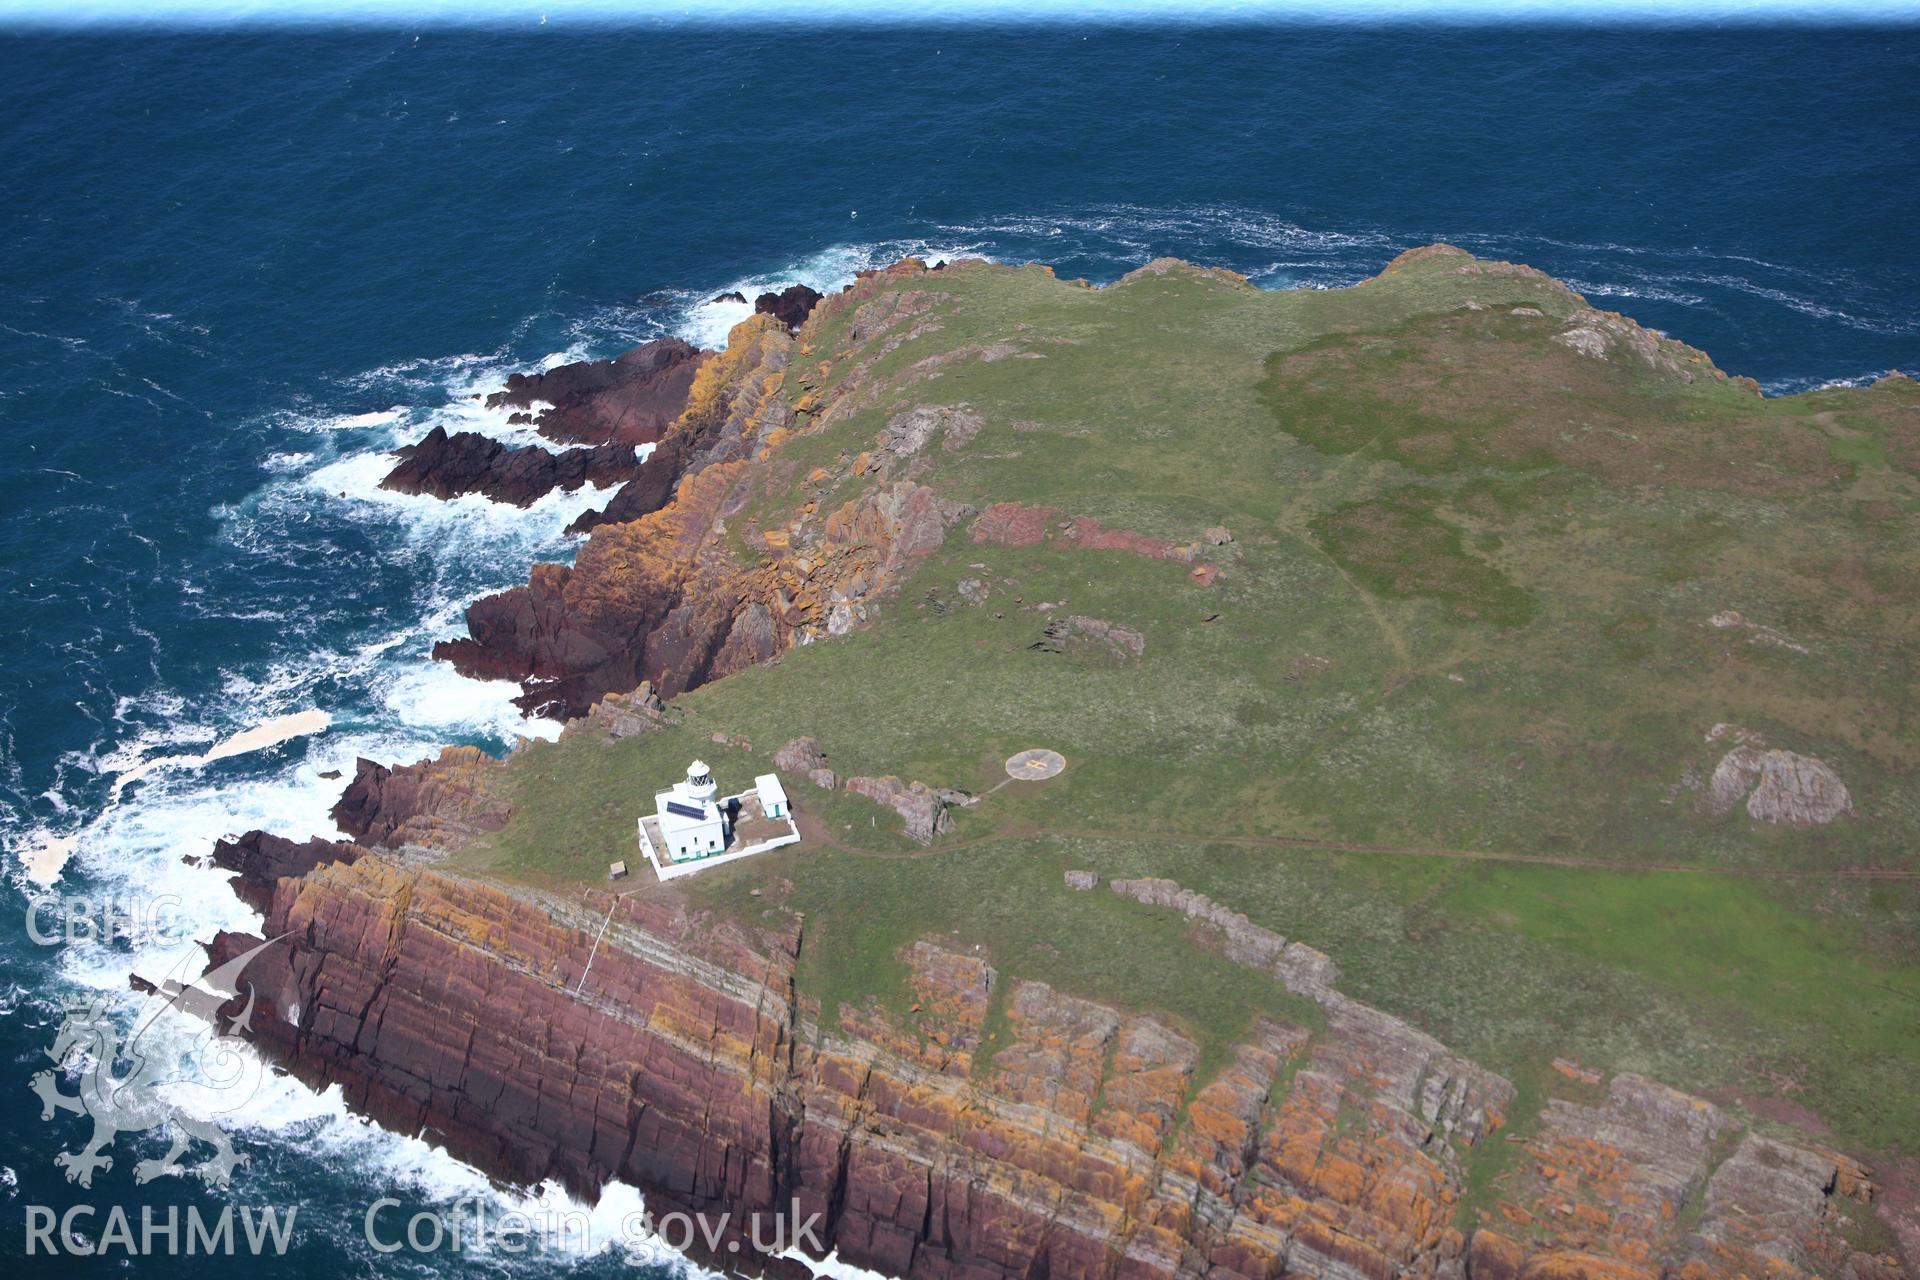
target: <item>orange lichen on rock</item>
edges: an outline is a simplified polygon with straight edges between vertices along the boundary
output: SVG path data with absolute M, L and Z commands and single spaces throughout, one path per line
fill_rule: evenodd
M 929 938 L 902 949 L 912 1010 L 867 1003 L 819 1026 L 793 992 L 802 921 L 773 911 L 758 929 L 716 921 L 662 901 L 595 893 L 576 905 L 533 901 L 492 886 L 326 844 L 234 859 L 260 881 L 269 933 L 288 937 L 254 963 L 261 1044 L 308 1081 L 341 1084 L 350 1103 L 407 1132 L 429 1131 L 460 1156 L 520 1182 L 555 1177 L 585 1194 L 615 1176 L 641 1188 L 658 1211 L 815 1213 L 840 1261 L 908 1278 L 1120 1275 L 1154 1277 L 1269 1277 L 1652 1280 L 1668 1258 L 1685 1277 L 1842 1275 L 1893 1280 L 1823 1226 L 1841 1171 L 1834 1157 L 1749 1136 L 1717 1169 L 1697 1141 L 1720 1131 L 1713 1107 L 1633 1077 L 1616 1077 L 1601 1108 L 1548 1107 L 1527 1173 L 1530 1214 L 1509 1203 L 1515 1231 L 1453 1228 L 1466 1177 L 1461 1154 L 1498 1088 L 1418 1031 L 1328 990 L 1321 1031 L 1258 1021 L 1213 1079 L 1197 1080 L 1198 1046 L 1169 1024 L 996 973 L 980 954 Z M 1632 1219 L 1627 1229 L 1552 1207 L 1570 1175 L 1581 1206 Z M 1655 1209 L 1683 1190 L 1702 1206 L 1690 1234 Z M 991 1061 L 981 1059 L 991 1005 L 1004 999 L 1006 1026 Z M 754 1259 L 745 1233 L 715 1245 L 734 1266 Z M 1285 951 L 1243 938 L 1235 954 L 1272 963 Z M 216 963 L 254 940 L 223 934 L 212 947 Z M 323 860 L 298 878 L 273 869 Z M 1631 1150 L 1647 1169 L 1620 1167 Z

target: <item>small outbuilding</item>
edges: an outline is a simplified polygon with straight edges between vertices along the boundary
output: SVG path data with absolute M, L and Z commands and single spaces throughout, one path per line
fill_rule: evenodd
M 777 775 L 771 773 L 756 776 L 755 785 L 763 814 L 770 819 L 785 819 L 790 816 L 788 798 Z

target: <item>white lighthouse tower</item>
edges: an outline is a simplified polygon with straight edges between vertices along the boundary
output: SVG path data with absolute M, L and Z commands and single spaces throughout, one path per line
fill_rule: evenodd
M 686 778 L 670 789 L 656 794 L 657 819 L 666 855 L 675 860 L 704 858 L 723 853 L 729 840 L 728 818 L 717 802 L 717 786 L 709 768 L 704 762 L 696 760 L 689 766 Z
M 717 785 L 708 766 L 701 760 L 696 759 L 689 766 L 686 779 L 681 789 L 690 802 L 696 805 L 704 805 L 717 802 Z

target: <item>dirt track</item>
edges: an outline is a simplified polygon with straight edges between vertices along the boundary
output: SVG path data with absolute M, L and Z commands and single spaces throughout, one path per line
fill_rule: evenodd
M 1848 879 L 1920 882 L 1920 870 L 1859 867 L 1813 868 L 1766 868 L 1662 862 L 1634 862 L 1585 857 L 1332 841 L 1301 837 L 1206 834 L 1135 830 L 1104 830 L 1080 827 L 1056 828 L 1010 825 L 991 833 L 955 842 L 938 842 L 920 851 L 888 851 L 865 848 L 838 837 L 802 812 L 796 815 L 805 837 L 847 852 L 873 857 L 914 858 L 942 854 L 1009 840 L 1054 837 L 1140 842 L 1149 841 L 1204 845 L 1208 844 L 1395 857 L 1416 857 L 1563 867 L 1623 873 L 1679 873 L 1721 875 L 1761 879 Z

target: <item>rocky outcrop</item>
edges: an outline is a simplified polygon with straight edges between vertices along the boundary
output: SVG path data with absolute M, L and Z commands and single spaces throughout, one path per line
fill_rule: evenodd
M 607 741 L 615 741 L 654 731 L 668 723 L 669 715 L 650 682 L 644 682 L 630 693 L 610 693 L 594 704 L 584 717 L 570 722 L 561 731 L 562 739 L 584 735 L 596 735 Z
M 584 1196 L 615 1177 L 641 1189 L 651 1210 L 731 1215 L 710 1257 L 750 1272 L 768 1265 L 749 1235 L 756 1217 L 797 1208 L 840 1262 L 914 1280 L 1033 1277 L 1327 1277 L 1332 1280 L 1594 1277 L 1608 1280 L 1833 1275 L 1890 1280 L 1898 1265 L 1852 1251 L 1837 1229 L 1836 1201 L 1865 1212 L 1866 1170 L 1828 1154 L 1750 1135 L 1726 1158 L 1727 1118 L 1706 1102 L 1622 1074 L 1592 1104 L 1550 1100 L 1492 1216 L 1463 1215 L 1469 1177 L 1512 1089 L 1398 1020 L 1325 989 L 1321 1028 L 1259 1017 L 1209 1070 L 1193 1038 L 1150 1012 L 1126 1012 L 998 971 L 975 950 L 921 938 L 900 951 L 911 1011 L 867 1001 L 828 1011 L 795 996 L 803 922 L 774 911 L 749 928 L 636 895 L 550 902 L 369 855 L 325 862 L 297 880 L 249 871 L 266 903 L 264 936 L 288 935 L 246 970 L 259 1002 L 251 1024 L 265 1051 L 313 1085 L 340 1085 L 350 1105 L 515 1182 L 556 1178 Z M 1131 882 L 1127 896 L 1179 910 L 1210 930 L 1255 928 L 1169 882 Z M 228 933 L 210 948 L 216 964 L 257 941 Z
M 849 777 L 841 784 L 845 790 L 856 792 L 894 809 L 903 818 L 907 836 L 920 844 L 926 844 L 952 829 L 952 819 L 947 810 L 950 804 L 960 802 L 957 793 L 934 789 L 919 781 L 905 782 L 893 774 L 880 777 Z
M 1893 1280 L 1905 1274 L 1896 1259 L 1857 1253 L 1828 1232 L 1809 1232 L 1807 1224 L 1819 1221 L 1835 1194 L 1869 1203 L 1877 1193 L 1863 1166 L 1845 1156 L 1819 1148 L 1799 1147 L 1750 1133 L 1731 1156 L 1716 1169 L 1706 1184 L 1698 1228 L 1686 1242 L 1681 1275 L 1724 1275 L 1811 1274 L 1853 1277 L 1857 1280 Z
M 819 299 L 809 291 L 787 290 L 765 311 L 735 327 L 724 352 L 698 361 L 679 416 L 603 509 L 580 516 L 570 531 L 590 534 L 572 565 L 535 565 L 527 585 L 478 600 L 467 611 L 468 636 L 437 645 L 434 654 L 472 677 L 520 681 L 523 710 L 564 720 L 582 715 L 602 697 L 649 680 L 663 699 L 776 656 L 792 644 L 843 634 L 872 619 L 876 606 L 974 509 L 947 501 L 910 477 L 916 459 L 890 454 L 877 465 L 866 455 L 838 473 L 868 481 L 836 507 L 809 500 L 779 528 L 749 529 L 745 556 L 725 523 L 746 507 L 768 464 L 788 437 L 824 419 L 808 370 L 797 375 L 802 393 L 790 404 L 784 387 L 796 340 L 789 330 Z M 617 369 L 569 366 L 514 382 L 503 396 L 518 404 L 558 394 L 573 417 L 590 412 Z M 979 418 L 960 406 L 930 410 L 948 448 L 958 448 L 980 428 Z M 857 307 L 900 274 L 927 274 L 922 263 L 871 274 L 832 302 Z M 656 344 L 611 363 L 638 363 Z M 836 385 L 836 408 L 858 378 Z M 922 313 L 918 305 L 895 307 L 902 316 Z
M 1744 742 L 1728 752 L 1716 766 L 1699 801 L 1699 809 L 1709 817 L 1727 817 L 1743 801 L 1751 819 L 1769 824 L 1802 827 L 1824 825 L 1854 813 L 1852 797 L 1840 777 L 1824 761 L 1779 749 L 1767 749 Z
M 780 291 L 763 293 L 755 299 L 755 314 L 771 315 L 790 331 L 798 330 L 824 295 L 804 284 L 794 284 Z
M 1516 1093 L 1511 1082 L 1449 1052 L 1438 1040 L 1380 1011 L 1353 1001 L 1335 989 L 1337 970 L 1325 953 L 1285 938 L 1170 880 L 1150 878 L 1110 882 L 1111 891 L 1147 905 L 1175 909 L 1197 926 L 1203 939 L 1235 962 L 1271 974 L 1291 991 L 1321 1005 L 1328 1024 L 1351 1050 L 1364 1053 L 1369 1077 L 1394 1104 L 1440 1133 L 1474 1142 L 1502 1124 Z
M 621 443 L 553 452 L 536 446 L 510 447 L 473 431 L 448 435 L 443 427 L 435 427 L 422 441 L 393 451 L 401 460 L 381 482 L 381 488 L 412 494 L 424 494 L 445 500 L 468 494 L 478 494 L 523 508 L 555 489 L 572 492 L 584 484 L 604 488 L 627 481 L 639 470 L 632 445 Z
M 743 590 L 741 571 L 721 543 L 720 512 L 738 476 L 731 466 L 710 469 L 689 480 L 673 505 L 645 519 L 601 527 L 578 552 L 574 565 L 536 564 L 527 586 L 478 600 L 467 611 L 469 638 L 439 643 L 433 651 L 469 677 L 519 680 L 527 690 L 518 703 L 530 713 L 565 720 L 584 714 L 608 693 L 633 689 L 645 679 L 665 699 L 705 682 L 731 627 Z
M 669 505 L 683 479 L 713 464 L 756 457 L 790 418 L 779 393 L 792 342 L 783 327 L 757 317 L 734 327 L 726 351 L 704 359 L 682 399 L 683 411 L 659 436 L 659 443 L 635 475 L 601 511 L 583 514 L 568 532 L 589 532 L 600 525 L 641 519 Z
M 774 756 L 775 767 L 790 773 L 805 776 L 816 786 L 825 790 L 834 790 L 839 786 L 840 778 L 826 763 L 826 757 L 818 742 L 809 735 L 788 741 Z
M 827 766 L 827 758 L 818 741 L 810 736 L 803 736 L 789 741 L 774 754 L 773 763 L 777 769 L 790 773 L 804 775 Z
M 843 635 L 870 618 L 879 598 L 910 574 L 944 541 L 949 527 L 972 512 L 970 508 L 941 500 L 931 488 L 904 480 L 878 484 L 830 512 L 817 526 L 805 520 L 771 538 L 784 554 L 767 567 L 759 590 L 787 626 L 810 637 Z
M 627 515 L 621 508 L 638 491 L 642 505 L 662 504 L 635 517 L 596 526 L 571 565 L 536 564 L 527 585 L 478 600 L 467 610 L 468 637 L 438 644 L 433 652 L 467 676 L 520 681 L 527 691 L 518 702 L 531 713 L 566 719 L 584 714 L 606 694 L 633 689 L 646 679 L 664 699 L 709 680 L 724 650 L 729 663 L 763 659 L 782 647 L 787 636 L 770 628 L 771 614 L 740 613 L 752 599 L 746 566 L 737 563 L 725 540 L 724 519 L 749 493 L 753 478 L 743 460 L 757 455 L 786 423 L 786 408 L 777 391 L 792 339 L 770 321 L 755 318 L 737 327 L 725 353 L 700 365 L 685 411 L 645 464 L 602 515 Z M 743 635 L 728 648 L 737 623 Z
M 1765 1276 L 1847 1276 L 1857 1280 L 1896 1280 L 1907 1273 L 1895 1257 L 1858 1251 L 1847 1242 L 1842 1217 L 1868 1214 L 1876 1191 L 1857 1162 L 1816 1147 L 1796 1146 L 1748 1132 L 1725 1159 L 1721 1142 L 1732 1125 L 1712 1104 L 1630 1074 L 1616 1075 L 1596 1104 L 1549 1101 L 1537 1133 L 1525 1143 L 1525 1161 L 1504 1186 L 1499 1226 L 1478 1229 L 1472 1237 L 1469 1274 L 1476 1280 L 1566 1276 L 1643 1280 Z M 1691 1212 L 1697 1225 L 1681 1227 Z
M 1690 385 L 1700 376 L 1711 376 L 1723 381 L 1728 378 L 1703 352 L 1644 327 L 1621 313 L 1582 308 L 1566 319 L 1565 326 L 1553 339 L 1584 356 L 1607 361 L 1622 353 L 1636 357 L 1652 371 Z M 1749 378 L 1733 379 L 1734 383 L 1759 395 L 1759 387 Z
M 445 849 L 479 834 L 500 829 L 512 815 L 511 805 L 494 793 L 501 761 L 472 746 L 457 746 L 445 748 L 436 759 L 388 767 L 360 757 L 355 775 L 329 813 L 335 823 L 357 841 L 397 848 L 411 844 Z
M 1063 652 L 1076 641 L 1092 643 L 1118 659 L 1136 658 L 1145 655 L 1146 639 L 1139 631 L 1106 620 L 1079 615 L 1069 615 L 1052 619 L 1045 630 L 1042 641 L 1028 647 L 1054 652 Z
M 1152 260 L 1124 274 L 1116 283 L 1116 287 L 1122 287 L 1147 279 L 1170 277 L 1181 277 L 1199 280 L 1210 280 L 1242 287 L 1251 287 L 1245 276 L 1226 268 L 1200 266 L 1175 257 L 1160 257 Z
M 876 447 L 900 458 L 911 458 L 919 455 L 937 434 L 941 439 L 943 452 L 955 452 L 961 450 L 974 439 L 983 425 L 982 417 L 966 405 L 949 407 L 917 406 L 894 414 L 876 438 Z
M 568 526 L 567 534 L 586 534 L 603 524 L 621 523 L 642 518 L 661 509 L 669 503 L 688 465 L 688 448 L 679 441 L 671 439 L 653 450 L 646 459 L 634 467 L 630 476 L 604 507 L 584 512 Z
M 1113 892 L 1149 906 L 1171 908 L 1209 931 L 1209 938 L 1235 963 L 1276 972 L 1291 989 L 1315 990 L 1327 987 L 1335 977 L 1331 961 L 1322 953 L 1299 947 L 1299 969 L 1288 982 L 1287 939 L 1251 922 L 1245 915 L 1223 908 L 1202 894 L 1181 888 L 1175 881 L 1159 878 L 1113 880 L 1109 886 Z
M 312 838 L 300 843 L 255 829 L 233 840 L 218 840 L 211 856 L 215 866 L 237 873 L 229 879 L 236 896 L 263 915 L 269 908 L 274 888 L 282 878 L 300 878 L 317 867 L 332 862 L 352 862 L 365 851 L 355 845 Z
M 699 351 L 679 338 L 653 340 L 610 361 L 572 363 L 541 373 L 511 375 L 504 390 L 487 397 L 489 407 L 510 407 L 526 411 L 537 432 L 558 442 L 590 445 L 650 443 L 659 440 L 684 410 L 695 373 L 711 353 Z
M 1720 630 L 1730 630 L 1747 635 L 1750 643 L 1781 648 L 1804 655 L 1810 652 L 1806 647 L 1777 629 L 1752 621 L 1736 610 L 1720 610 L 1709 618 L 1709 625 Z

